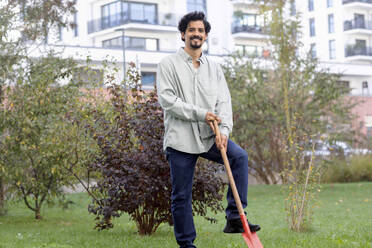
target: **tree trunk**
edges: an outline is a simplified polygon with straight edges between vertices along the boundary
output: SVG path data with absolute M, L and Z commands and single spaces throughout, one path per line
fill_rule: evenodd
M 35 219 L 40 220 L 42 219 L 42 217 L 40 213 L 41 208 L 39 207 L 35 209 Z
M 6 213 L 6 205 L 5 190 L 5 186 L 3 181 L 1 177 L 0 180 L 0 216 L 5 215 Z

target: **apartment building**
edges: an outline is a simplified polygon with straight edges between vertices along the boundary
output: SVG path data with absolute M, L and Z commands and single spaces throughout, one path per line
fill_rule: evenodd
M 359 115 L 359 121 L 364 122 L 364 126 L 360 126 L 363 132 L 372 135 L 372 32 L 372 0 L 296 0 L 294 6 L 292 6 L 292 14 L 295 14 L 295 10 L 301 12 L 302 40 L 304 44 L 304 52 L 310 52 L 312 56 L 319 59 L 322 66 L 329 69 L 333 72 L 343 73 L 342 82 L 351 88 L 351 96 L 364 101 L 355 113 Z
M 98 64 L 106 58 L 112 59 L 121 64 L 126 64 L 131 61 L 136 63 L 142 73 L 142 82 L 145 87 L 152 87 L 155 80 L 157 65 L 162 58 L 174 52 L 183 45 L 177 26 L 180 18 L 188 12 L 197 10 L 205 12 L 212 28 L 207 41 L 203 48 L 204 52 L 216 60 L 222 61 L 222 56 L 237 51 L 245 55 L 254 55 L 258 57 L 266 57 L 271 54 L 267 44 L 268 37 L 264 29 L 263 19 L 259 14 L 258 7 L 253 0 L 77 0 L 77 12 L 73 18 L 78 26 L 73 30 L 60 30 L 55 44 L 59 44 L 65 46 L 66 55 L 71 54 L 78 58 L 77 53 L 81 54 L 81 58 L 88 54 Z M 352 90 L 351 96 L 363 96 L 366 102 L 359 111 L 363 113 L 359 120 L 366 122 L 362 131 L 372 133 L 372 12 L 372 0 L 296 0 L 291 9 L 291 15 L 301 11 L 304 52 L 311 51 L 312 56 L 319 58 L 322 67 L 327 68 L 332 72 L 343 73 L 342 83 L 347 84 Z M 118 74 L 123 76 L 123 71 Z

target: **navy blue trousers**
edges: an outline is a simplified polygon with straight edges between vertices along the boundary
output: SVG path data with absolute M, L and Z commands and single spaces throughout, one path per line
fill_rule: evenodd
M 196 233 L 193 220 L 192 207 L 192 187 L 195 165 L 199 156 L 223 165 L 223 159 L 215 143 L 208 152 L 199 154 L 191 154 L 182 152 L 169 147 L 166 150 L 166 156 L 170 165 L 172 186 L 171 205 L 171 210 L 174 223 L 174 231 L 177 242 L 181 248 L 195 248 L 194 241 L 196 237 Z M 228 158 L 243 208 L 247 207 L 248 173 L 248 156 L 245 150 L 230 140 L 228 140 L 227 153 Z M 228 219 L 240 218 L 230 186 L 227 193 L 227 200 L 228 204 L 226 210 L 226 215 Z

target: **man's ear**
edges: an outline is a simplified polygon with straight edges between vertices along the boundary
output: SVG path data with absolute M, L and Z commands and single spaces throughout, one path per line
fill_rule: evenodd
M 181 36 L 182 40 L 185 40 L 185 32 L 181 32 Z

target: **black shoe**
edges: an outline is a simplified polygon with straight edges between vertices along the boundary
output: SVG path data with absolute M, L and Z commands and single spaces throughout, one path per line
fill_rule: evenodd
M 240 217 L 239 219 L 227 219 L 226 225 L 223 231 L 225 233 L 243 233 L 244 231 Z M 255 225 L 248 222 L 249 227 L 251 232 L 256 232 L 260 230 L 261 229 L 259 225 Z

